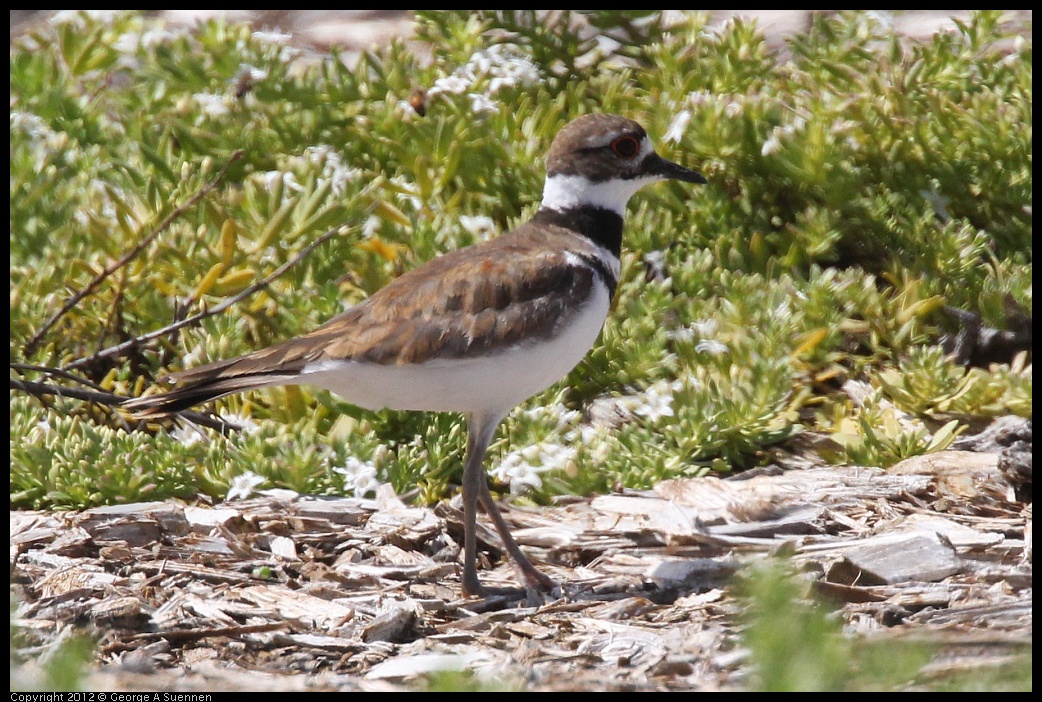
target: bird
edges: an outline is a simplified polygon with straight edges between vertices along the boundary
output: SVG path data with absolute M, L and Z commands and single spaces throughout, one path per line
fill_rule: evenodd
M 464 519 L 464 541 L 461 584 L 464 597 L 488 596 L 477 574 L 477 509 L 479 504 L 492 522 L 525 589 L 552 593 L 559 584 L 534 566 L 515 541 L 489 489 L 482 464 L 497 427 L 513 408 L 562 379 L 581 361 L 599 337 L 619 280 L 625 209 L 630 198 L 644 186 L 667 179 L 705 185 L 704 175 L 659 156 L 643 126 L 625 116 L 594 112 L 574 119 L 560 129 L 546 154 L 546 174 L 540 206 L 530 219 L 500 236 L 442 254 L 390 282 L 363 301 L 307 333 L 242 356 L 183 370 L 162 379 L 177 386 L 162 394 L 148 394 L 126 401 L 125 407 L 141 419 L 173 414 L 226 395 L 270 386 L 305 384 L 324 389 L 361 408 L 463 413 L 468 428 L 461 489 Z

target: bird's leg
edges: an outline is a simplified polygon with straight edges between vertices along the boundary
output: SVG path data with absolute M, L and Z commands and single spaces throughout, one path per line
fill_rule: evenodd
M 538 590 L 549 592 L 557 587 L 557 583 L 535 567 L 523 552 L 510 533 L 509 528 L 493 499 L 486 480 L 480 480 L 480 502 L 485 512 L 492 520 L 516 569 L 523 580 L 529 587 Z
M 502 415 L 486 416 L 473 414 L 468 417 L 468 439 L 463 480 L 464 532 L 464 566 L 462 580 L 462 589 L 465 596 L 485 595 L 485 591 L 478 578 L 476 562 L 477 558 L 476 513 L 478 502 L 492 520 L 509 557 L 526 586 L 549 592 L 558 586 L 553 580 L 538 570 L 525 555 L 513 537 L 489 490 L 483 462 L 488 447 Z
M 483 490 L 488 491 L 483 466 L 483 459 L 501 417 L 489 417 L 473 414 L 468 416 L 468 436 L 462 488 L 464 519 L 464 557 L 462 581 L 463 596 L 482 596 L 486 594 L 477 576 L 477 547 L 476 526 L 477 504 Z

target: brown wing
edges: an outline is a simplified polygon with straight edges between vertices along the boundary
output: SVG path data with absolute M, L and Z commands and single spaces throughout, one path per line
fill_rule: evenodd
M 548 247 L 537 229 L 527 235 L 524 227 L 509 236 L 446 255 L 392 282 L 365 302 L 285 346 L 287 352 L 300 354 L 308 360 L 343 359 L 398 365 L 420 363 L 432 357 L 453 358 L 484 354 L 531 339 L 554 336 L 561 322 L 588 297 L 595 276 L 588 267 L 571 265 L 564 249 Z
M 587 297 L 593 283 L 593 274 L 587 267 L 570 265 L 561 241 L 538 229 L 523 226 L 506 236 L 447 254 L 396 279 L 365 301 L 301 337 L 246 357 L 269 367 L 331 359 L 343 359 L 401 365 L 422 362 L 432 357 L 453 358 L 482 354 L 529 339 L 552 336 L 561 321 Z M 555 236 L 576 236 L 562 231 Z
M 169 379 L 183 385 L 173 392 L 130 401 L 127 407 L 143 415 L 174 412 L 228 393 L 290 381 L 310 362 L 335 359 L 354 360 L 385 365 L 417 364 L 433 357 L 454 358 L 486 354 L 527 340 L 550 337 L 590 293 L 596 275 L 588 266 L 574 265 L 567 251 L 588 246 L 588 242 L 568 230 L 524 225 L 494 240 L 445 254 L 391 282 L 364 302 L 339 315 L 309 333 L 235 359 L 220 361 L 173 374 Z

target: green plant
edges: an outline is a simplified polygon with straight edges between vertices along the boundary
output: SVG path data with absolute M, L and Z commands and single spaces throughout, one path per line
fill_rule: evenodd
M 251 473 L 270 485 L 328 494 L 364 489 L 372 479 L 437 500 L 459 480 L 460 418 L 365 412 L 307 388 L 276 389 L 220 400 L 218 412 L 259 428 L 230 437 L 179 430 L 171 423 L 136 426 L 113 407 L 117 398 L 140 394 L 167 371 L 246 352 L 317 325 L 426 259 L 514 225 L 537 207 L 545 147 L 568 118 L 596 110 L 622 112 L 643 123 L 666 155 L 705 172 L 711 182 L 693 194 L 665 183 L 637 195 L 628 212 L 622 280 L 600 343 L 569 377 L 508 417 L 491 453 L 498 487 L 544 501 L 557 493 L 647 486 L 666 477 L 743 469 L 764 461 L 765 449 L 802 430 L 847 431 L 856 437 L 835 460 L 882 463 L 945 445 L 958 428 L 931 435 L 894 429 L 884 410 L 852 410 L 836 381 L 862 379 L 912 415 L 1031 413 L 1031 360 L 1023 355 L 986 369 L 964 368 L 938 350 L 940 311 L 946 305 L 974 312 L 991 328 L 1006 328 L 1006 301 L 1031 311 L 1031 35 L 1011 37 L 1001 11 L 979 11 L 957 29 L 911 44 L 895 34 L 882 13 L 848 12 L 821 16 L 776 54 L 754 23 L 735 21 L 711 27 L 706 13 L 562 11 L 541 22 L 529 11 L 419 12 L 417 36 L 431 40 L 429 61 L 400 41 L 349 62 L 335 55 L 311 60 L 280 36 L 218 21 L 176 32 L 137 13 L 68 13 L 11 43 L 11 504 L 16 507 L 71 507 L 202 493 L 219 497 Z M 621 398 L 628 416 L 615 428 L 594 427 L 586 417 L 593 403 Z M 419 87 L 426 89 L 422 116 L 408 103 Z
M 831 437 L 843 450 L 837 454 L 826 452 L 825 457 L 837 463 L 871 466 L 888 467 L 912 456 L 931 453 L 947 449 L 963 429 L 958 420 L 951 420 L 932 433 L 922 422 L 904 417 L 899 409 L 881 399 L 877 392 L 864 400 L 862 404 L 854 410 L 852 416 L 841 416 L 834 426 Z
M 823 604 L 808 596 L 808 584 L 782 564 L 753 568 L 740 583 L 744 601 L 742 643 L 749 648 L 754 673 L 751 688 L 763 691 L 860 691 L 900 689 L 909 685 L 930 656 L 930 648 L 916 643 L 873 641 L 844 634 L 842 621 Z

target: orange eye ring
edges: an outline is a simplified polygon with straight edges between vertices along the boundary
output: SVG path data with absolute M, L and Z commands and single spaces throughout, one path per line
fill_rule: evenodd
M 631 159 L 638 155 L 640 151 L 640 143 L 638 139 L 632 136 L 622 136 L 612 141 L 610 145 L 611 150 L 618 156 L 625 159 Z

